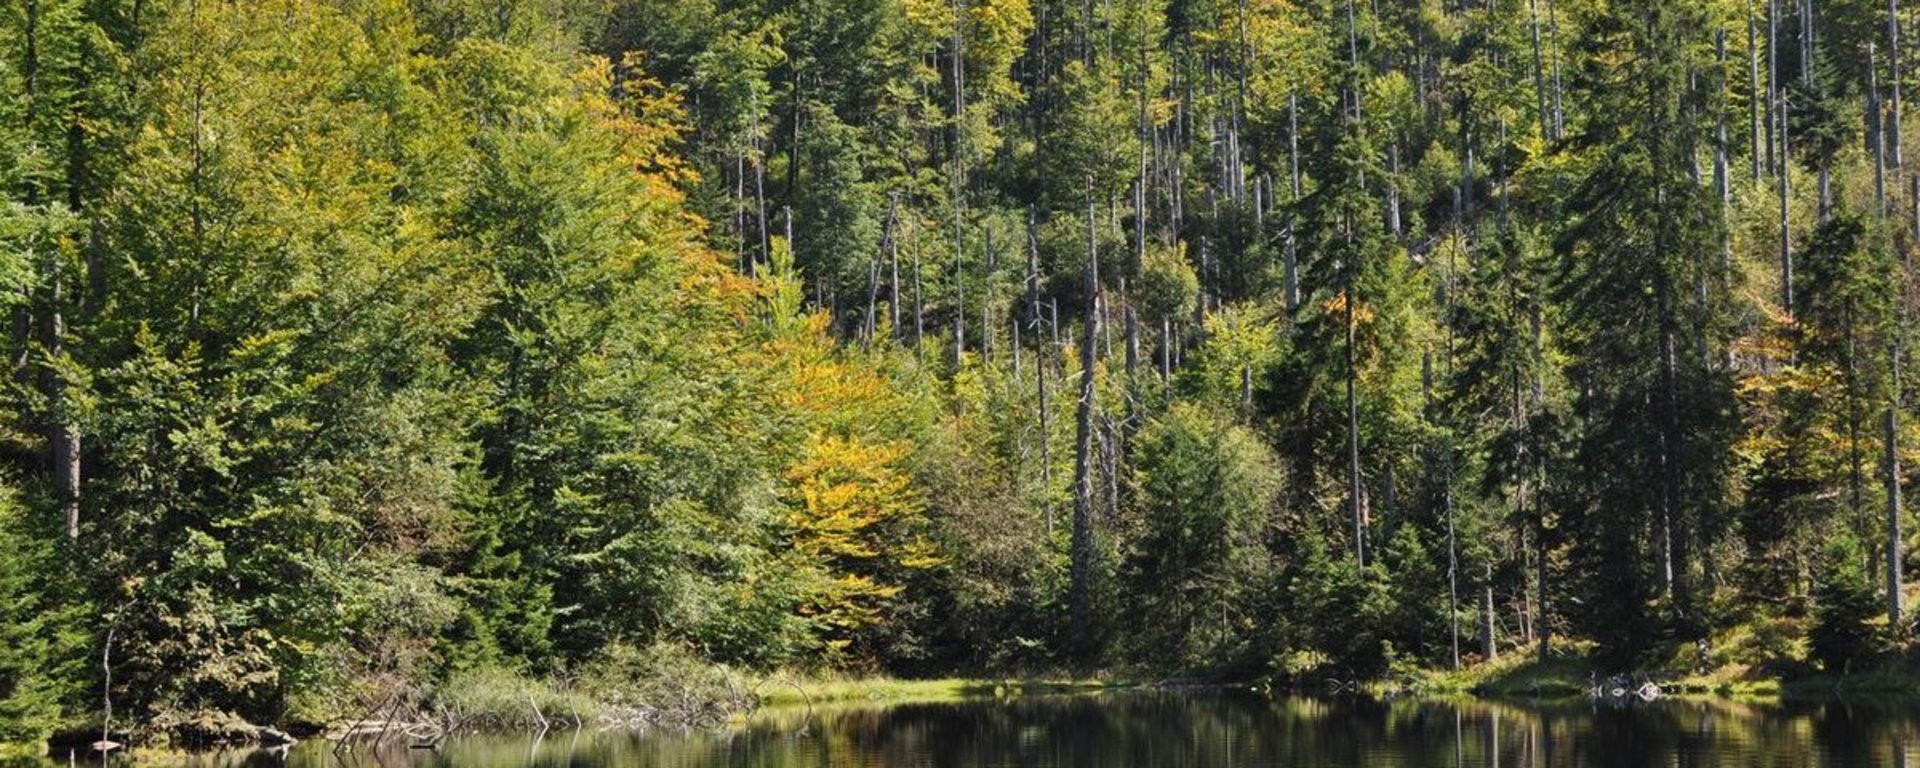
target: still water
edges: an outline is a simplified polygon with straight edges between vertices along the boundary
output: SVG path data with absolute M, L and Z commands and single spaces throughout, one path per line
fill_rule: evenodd
M 1219 692 L 1134 692 L 937 703 L 768 711 L 730 729 L 649 733 L 566 731 L 533 736 L 469 736 L 452 739 L 439 750 L 367 749 L 337 758 L 324 743 L 301 744 L 285 755 L 256 752 L 200 756 L 192 762 L 202 768 L 633 768 L 876 766 L 1411 766 L 1907 766 L 1911 752 L 1920 760 L 1920 701 L 1835 701 L 1760 706 L 1721 701 L 1668 701 L 1620 707 L 1577 701 L 1544 704 L 1417 700 L 1322 699 Z

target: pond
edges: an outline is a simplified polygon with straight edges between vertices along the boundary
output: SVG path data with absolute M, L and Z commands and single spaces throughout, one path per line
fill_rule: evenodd
M 1758 705 L 1719 700 L 1610 705 L 1578 700 L 1545 703 L 1265 696 L 1257 693 L 1137 691 L 1068 696 L 1033 696 L 1011 699 L 771 710 L 731 728 L 685 732 L 555 731 L 540 737 L 524 734 L 455 737 L 433 752 L 396 745 L 335 756 L 329 744 L 309 741 L 284 754 L 255 751 L 202 755 L 189 761 L 201 768 L 635 768 L 887 766 L 1509 766 L 1906 766 L 1908 752 L 1920 753 L 1920 701 L 1833 701 Z

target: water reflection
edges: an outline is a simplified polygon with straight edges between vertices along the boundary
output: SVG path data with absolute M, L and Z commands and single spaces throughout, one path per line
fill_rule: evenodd
M 405 749 L 403 745 L 336 756 L 322 743 L 303 744 L 284 754 L 224 753 L 191 758 L 195 768 L 662 768 L 865 766 L 1361 766 L 1545 768 L 1567 766 L 1905 766 L 1920 722 L 1920 701 L 1841 701 L 1760 705 L 1723 701 L 1670 701 L 1630 706 L 1608 706 L 1576 701 L 1536 704 L 1469 701 L 1326 699 L 1215 692 L 1131 692 L 1113 694 L 840 708 L 813 712 L 774 710 L 732 729 L 683 733 L 557 732 L 540 737 L 470 736 L 453 739 L 437 751 Z

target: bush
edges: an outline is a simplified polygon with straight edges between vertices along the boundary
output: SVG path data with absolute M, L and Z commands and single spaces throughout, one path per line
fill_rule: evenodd
M 1881 610 L 1875 586 L 1862 567 L 1859 546 L 1849 536 L 1830 543 L 1825 555 L 1822 574 L 1815 584 L 1814 623 L 1809 634 L 1811 656 L 1830 672 L 1845 672 L 1877 650 L 1880 643 L 1880 634 L 1872 622 Z

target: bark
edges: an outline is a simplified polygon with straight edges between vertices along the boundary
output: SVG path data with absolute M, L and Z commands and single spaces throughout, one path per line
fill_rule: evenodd
M 1036 358 L 1035 362 L 1040 440 L 1041 467 L 1043 487 L 1042 505 L 1047 531 L 1051 536 L 1054 526 L 1053 509 L 1051 503 L 1052 486 L 1050 438 L 1051 432 L 1050 410 L 1048 388 L 1049 370 L 1047 353 L 1049 346 L 1039 327 L 1043 321 L 1039 296 L 1038 251 L 1034 208 L 1030 204 L 1028 211 L 1027 285 L 1030 316 L 1036 331 Z
M 1494 607 L 1493 589 L 1491 583 L 1491 566 L 1487 574 L 1488 582 L 1482 590 L 1480 602 L 1482 655 L 1487 661 L 1498 659 L 1498 650 L 1496 634 L 1496 619 Z
M 1294 217 L 1289 215 L 1283 236 L 1285 240 L 1284 273 L 1285 307 L 1290 317 L 1298 308 L 1299 299 L 1297 243 L 1294 228 Z M 1291 195 L 1290 204 L 1297 206 L 1302 195 L 1302 181 L 1299 155 L 1298 134 L 1297 94 L 1290 90 L 1288 96 L 1288 134 Z
M 992 312 L 993 276 L 997 268 L 997 256 L 992 228 L 986 229 L 984 242 L 986 261 L 981 283 L 982 300 L 979 312 L 981 331 L 979 345 L 982 363 L 991 363 L 993 355 L 993 342 L 994 338 Z
M 1873 159 L 1874 175 L 1874 188 L 1876 211 L 1883 217 L 1887 214 L 1885 181 L 1886 175 L 1885 138 L 1881 129 L 1882 110 L 1877 67 L 1878 60 L 1873 42 L 1868 42 L 1867 49 L 1869 84 L 1865 124 L 1869 155 Z
M 1791 318 L 1794 312 L 1793 267 L 1790 237 L 1789 207 L 1790 197 L 1790 155 L 1787 128 L 1788 109 L 1783 96 L 1778 105 L 1777 114 L 1779 138 L 1778 145 L 1780 160 L 1778 175 L 1779 257 L 1782 308 L 1786 317 Z
M 1757 28 L 1753 0 L 1747 0 L 1747 45 L 1749 62 L 1749 96 L 1750 162 L 1753 181 L 1760 182 L 1766 159 L 1762 154 L 1763 132 L 1761 118 L 1763 113 L 1757 46 Z
M 879 255 L 877 253 L 870 261 L 868 272 L 868 284 L 867 299 L 861 322 L 860 337 L 863 348 L 869 348 L 877 332 L 877 308 L 879 291 L 880 271 Z
M 769 227 L 767 198 L 765 192 L 765 164 L 763 158 L 756 156 L 754 160 L 756 206 L 759 237 L 759 262 L 763 264 L 769 262 L 771 244 Z
M 900 269 L 896 228 L 898 224 L 898 212 L 899 196 L 897 192 L 890 195 L 888 216 L 885 231 L 885 245 L 890 267 L 889 296 L 891 328 L 896 338 L 902 334 L 902 307 L 900 287 Z
M 1900 463 L 1898 453 L 1898 415 L 1900 384 L 1899 361 L 1899 346 L 1896 340 L 1890 358 L 1892 389 L 1884 419 L 1884 463 L 1887 504 L 1886 535 L 1887 601 L 1889 625 L 1901 634 L 1903 577 L 1902 572 L 1902 548 Z
M 1546 0 L 1548 12 L 1549 33 L 1553 56 L 1549 63 L 1552 75 L 1551 98 L 1554 118 L 1552 138 L 1557 141 L 1565 135 L 1565 120 L 1562 99 L 1563 88 L 1560 61 L 1559 29 L 1557 19 L 1557 8 L 1555 0 Z
M 1092 449 L 1095 403 L 1095 359 L 1099 320 L 1099 290 L 1097 238 L 1093 204 L 1089 201 L 1087 212 L 1088 242 L 1088 261 L 1085 273 L 1085 312 L 1082 341 L 1080 346 L 1081 366 L 1075 454 L 1075 505 L 1071 531 L 1070 618 L 1074 649 L 1085 660 L 1092 651 L 1090 602 L 1094 562 Z
M 1400 172 L 1398 146 L 1397 141 L 1389 144 L 1388 153 L 1388 178 L 1385 185 L 1387 196 L 1387 211 L 1389 230 L 1396 240 L 1403 238 L 1403 231 L 1401 211 L 1401 203 L 1398 186 L 1398 177 Z
M 1360 473 L 1356 343 L 1357 333 L 1354 309 L 1355 300 L 1353 274 L 1356 267 L 1348 265 L 1344 302 L 1345 346 L 1345 390 L 1347 403 L 1348 481 L 1349 507 L 1353 532 L 1353 544 L 1357 562 L 1364 567 L 1368 561 L 1362 479 Z
M 1159 370 L 1162 381 L 1170 381 L 1172 365 L 1173 335 L 1171 319 L 1163 319 L 1161 325 L 1160 361 Z
M 1719 202 L 1722 247 L 1721 260 L 1722 282 L 1732 271 L 1732 240 L 1729 219 L 1731 204 L 1730 173 L 1730 150 L 1727 125 L 1728 97 L 1729 90 L 1725 75 L 1728 55 L 1725 29 L 1716 31 L 1716 52 L 1718 65 L 1716 73 L 1719 102 L 1716 116 L 1715 143 L 1715 179 Z M 1700 280 L 1703 308 L 1706 280 L 1704 274 Z
M 1802 47 L 1801 70 L 1802 84 L 1810 88 L 1813 84 L 1813 63 L 1816 57 L 1815 36 L 1815 8 L 1813 0 L 1805 0 L 1801 17 L 1802 32 L 1801 37 Z
M 912 264 L 913 299 L 914 309 L 914 349 L 917 357 L 923 345 L 925 332 L 924 315 L 924 300 L 920 249 L 916 239 Z
M 1124 307 L 1123 313 L 1125 328 L 1125 368 L 1127 376 L 1130 382 L 1136 375 L 1140 354 L 1140 342 L 1137 316 L 1132 306 Z
M 1901 77 L 1901 55 L 1898 0 L 1888 0 L 1888 43 L 1890 99 L 1890 112 L 1888 116 L 1888 164 L 1895 169 L 1901 168 L 1903 163 L 1903 151 L 1901 145 L 1902 82 Z
M 1536 103 L 1542 136 L 1550 139 L 1554 136 L 1545 82 L 1546 75 L 1541 43 L 1541 31 L 1537 5 L 1539 0 L 1528 0 L 1529 24 L 1533 62 L 1533 81 L 1536 99 Z
M 1768 173 L 1780 173 L 1784 164 L 1780 154 L 1778 129 L 1780 124 L 1778 117 L 1780 90 L 1778 85 L 1779 69 L 1778 47 L 1779 41 L 1779 0 L 1768 0 L 1767 89 L 1765 105 L 1767 156 Z

